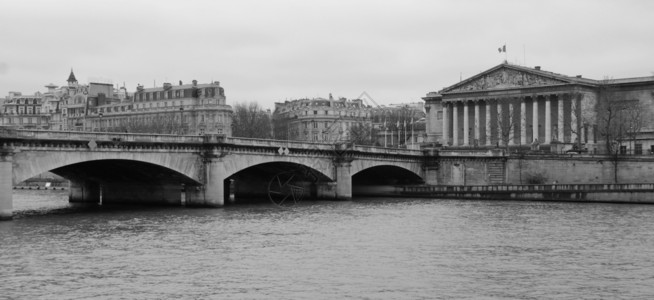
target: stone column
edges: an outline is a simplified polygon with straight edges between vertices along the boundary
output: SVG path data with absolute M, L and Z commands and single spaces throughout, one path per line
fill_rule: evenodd
M 464 101 L 463 104 L 463 131 L 464 129 L 463 135 L 464 139 L 463 144 L 465 146 L 469 146 L 469 112 L 468 101 Z
M 520 144 L 522 145 L 526 145 L 527 143 L 527 128 L 526 107 L 526 102 L 524 97 L 521 97 L 520 100 Z
M 486 143 L 487 147 L 492 145 L 491 138 L 492 134 L 491 127 L 491 103 L 489 99 L 485 99 L 485 112 L 486 118 L 485 122 L 486 128 L 485 127 L 486 135 Z
M 560 95 L 557 95 L 558 101 L 557 100 L 558 106 L 558 138 L 559 142 L 563 142 L 565 141 L 564 130 L 564 103 L 562 95 L 558 94 Z
M 571 129 L 570 140 L 571 143 L 576 143 L 579 135 L 578 136 L 579 131 L 577 114 L 578 99 L 572 95 L 571 96 L 571 107 L 570 112 L 571 116 L 570 129 Z
M 13 181 L 13 155 L 10 153 L 0 152 L 0 220 L 8 220 L 12 219 L 13 215 L 13 201 L 12 197 Z
M 479 102 L 477 99 L 474 103 L 474 134 L 475 146 L 479 146 L 478 145 L 480 138 L 480 113 Z
M 449 134 L 450 128 L 449 121 L 450 121 L 448 113 L 449 113 L 449 103 L 447 103 L 443 102 L 442 115 L 443 126 L 442 144 L 444 145 L 448 145 L 449 141 Z
M 351 162 L 347 161 L 348 162 L 335 162 L 334 164 L 336 176 L 336 199 L 341 200 L 352 200 L 352 178 L 350 170 Z
M 532 97 L 532 104 L 533 102 L 532 109 L 533 116 L 532 119 L 532 124 L 533 126 L 532 131 L 533 139 L 535 140 L 539 138 L 539 133 L 538 126 L 539 122 L 538 113 L 538 100 L 537 102 L 538 97 L 539 96 L 535 95 L 533 96 Z M 540 138 L 539 141 L 540 143 Z
M 546 144 L 550 144 L 552 140 L 551 135 L 551 126 L 552 128 L 551 121 L 551 114 L 550 99 L 551 95 L 549 95 L 545 97 L 545 139 L 544 143 Z
M 458 141 L 459 136 L 458 115 L 458 105 L 457 101 L 452 103 L 453 109 L 453 138 L 452 145 L 454 146 L 458 146 L 459 144 L 459 139 Z
M 503 122 L 504 119 L 502 106 L 500 100 L 496 101 L 497 111 L 496 118 L 497 134 L 497 138 L 498 142 L 500 145 L 504 145 L 503 135 L 504 135 Z
M 508 136 L 509 140 L 508 141 L 509 145 L 515 145 L 515 123 L 514 125 L 515 117 L 515 109 L 513 101 L 509 102 L 509 120 L 507 125 L 509 125 L 508 131 L 509 129 Z

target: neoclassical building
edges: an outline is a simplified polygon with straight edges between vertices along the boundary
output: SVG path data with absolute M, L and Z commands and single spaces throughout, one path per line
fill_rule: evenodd
M 603 150 L 597 145 L 602 143 L 598 128 L 598 104 L 602 99 L 603 87 L 610 86 L 612 91 L 611 101 L 635 102 L 643 104 L 649 115 L 653 115 L 654 87 L 654 76 L 622 79 L 602 80 L 587 79 L 580 75 L 568 76 L 546 71 L 537 66 L 532 68 L 503 63 L 479 74 L 436 92 L 430 92 L 422 99 L 426 101 L 428 141 L 451 147 L 490 147 L 520 145 L 537 145 L 552 149 L 554 145 L 559 151 L 571 148 L 575 145 L 580 145 L 591 153 Z M 654 140 L 648 137 L 654 129 L 647 121 L 629 146 L 635 152 L 653 148 Z

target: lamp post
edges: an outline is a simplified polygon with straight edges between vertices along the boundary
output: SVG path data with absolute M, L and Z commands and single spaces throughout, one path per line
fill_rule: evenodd
M 180 124 L 178 132 L 179 135 L 182 135 L 183 131 L 183 112 L 184 108 L 182 107 L 179 108 L 180 114 Z
M 102 125 L 103 125 L 102 123 L 103 113 L 99 113 L 99 131 L 102 132 L 103 132 Z

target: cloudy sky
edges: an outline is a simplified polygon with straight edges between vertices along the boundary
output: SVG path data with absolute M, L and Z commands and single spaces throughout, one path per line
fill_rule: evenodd
M 507 44 L 506 57 L 510 63 L 531 66 L 540 65 L 545 70 L 573 76 L 579 74 L 593 79 L 654 76 L 654 1 L 601 1 L 524 1 L 497 0 L 489 1 L 368 1 L 346 0 L 314 1 L 265 1 L 261 0 L 217 1 L 16 1 L 0 0 L 0 97 L 13 90 L 28 94 L 43 90 L 49 82 L 63 86 L 72 67 L 80 82 L 86 83 L 91 78 L 107 78 L 133 92 L 139 83 L 148 87 L 165 82 L 220 81 L 226 92 L 228 102 L 256 101 L 270 108 L 274 102 L 304 97 L 326 97 L 331 93 L 336 97 L 356 98 L 364 91 L 380 104 L 419 101 L 428 91 L 435 91 L 497 65 L 505 59 L 496 49 Z

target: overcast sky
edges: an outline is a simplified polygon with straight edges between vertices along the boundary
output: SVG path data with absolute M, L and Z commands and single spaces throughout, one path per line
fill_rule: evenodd
M 654 76 L 654 1 L 524 1 L 359 1 L 353 0 L 303 1 L 25 1 L 0 0 L 0 97 L 12 90 L 28 94 L 45 90 L 45 84 L 64 85 L 72 67 L 81 84 L 97 77 L 109 79 L 133 92 L 139 83 L 147 87 L 196 79 L 200 82 L 220 81 L 225 90 L 228 102 L 256 101 L 270 108 L 274 102 L 305 97 L 338 97 L 355 98 L 365 91 L 380 104 L 419 101 L 428 91 L 436 91 L 501 63 L 505 57 L 496 50 L 506 43 L 508 62 L 532 67 L 539 64 L 545 70 L 572 76 L 580 74 L 592 79 Z

